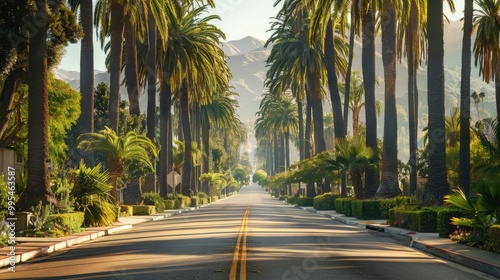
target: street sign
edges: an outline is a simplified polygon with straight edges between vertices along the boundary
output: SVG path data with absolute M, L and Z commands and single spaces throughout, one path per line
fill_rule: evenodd
M 167 176 L 167 184 L 173 188 L 174 188 L 179 184 L 181 183 L 181 178 L 180 174 L 174 171 L 171 171 Z

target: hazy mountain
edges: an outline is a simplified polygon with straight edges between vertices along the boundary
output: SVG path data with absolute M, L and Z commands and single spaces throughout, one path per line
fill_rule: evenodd
M 249 36 L 238 40 L 224 42 L 221 46 L 228 56 L 227 62 L 233 76 L 231 84 L 239 94 L 238 100 L 240 107 L 237 112 L 243 122 L 251 124 L 258 109 L 262 95 L 267 90 L 262 86 L 266 76 L 266 66 L 265 61 L 270 53 L 272 47 L 264 48 L 265 41 Z M 448 115 L 451 108 L 457 105 L 460 91 L 460 77 L 462 30 L 462 22 L 453 22 L 445 25 L 445 52 L 446 110 Z M 407 158 L 407 145 L 408 141 L 407 116 L 407 66 L 404 60 L 397 64 L 397 83 L 396 88 L 397 92 L 399 137 L 401 145 L 399 152 L 402 159 Z M 490 85 L 485 83 L 479 78 L 477 69 L 472 69 L 471 91 L 486 92 L 484 104 L 477 106 L 472 102 L 472 114 L 474 118 L 488 116 L 488 112 L 494 112 L 494 88 Z M 419 92 L 419 132 L 426 125 L 427 103 L 427 75 L 425 62 L 419 70 L 417 79 Z M 383 69 L 380 51 L 381 46 L 379 38 L 377 45 L 376 75 L 380 78 L 380 84 L 376 89 L 377 99 L 383 102 L 384 98 L 383 94 L 384 90 Z M 57 76 L 67 81 L 75 88 L 79 89 L 79 73 L 59 69 L 55 71 Z M 355 48 L 353 70 L 361 71 L 361 43 L 357 40 Z M 96 72 L 95 83 L 97 84 L 102 81 L 109 82 L 109 73 Z M 382 138 L 383 128 L 383 110 L 378 119 L 379 134 Z M 145 111 L 147 99 L 145 93 L 141 97 L 141 109 Z M 325 112 L 331 112 L 331 106 L 328 100 L 325 104 Z M 127 100 L 126 89 L 122 88 L 122 98 Z M 484 107 L 485 112 L 477 112 Z M 364 121 L 364 116 L 360 119 Z

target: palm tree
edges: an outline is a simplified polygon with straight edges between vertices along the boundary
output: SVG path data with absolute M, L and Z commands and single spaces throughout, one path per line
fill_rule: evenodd
M 229 91 L 224 91 L 226 92 L 214 94 L 209 103 L 201 106 L 200 112 L 202 132 L 202 144 L 205 156 L 203 160 L 203 173 L 208 173 L 209 171 L 210 138 L 210 130 L 212 126 L 222 127 L 230 129 L 237 126 L 237 117 L 235 109 L 237 105 L 237 101 L 231 97 L 238 94 Z M 203 189 L 206 193 L 208 186 L 203 183 Z
M 81 113 L 79 121 L 80 129 L 81 133 L 88 133 L 94 131 L 94 57 L 93 53 L 94 49 L 93 42 L 93 21 L 92 0 L 71 0 L 67 2 L 75 12 L 80 7 L 80 22 L 82 26 L 84 34 L 81 42 L 80 63 L 80 91 L 82 95 L 81 104 Z M 92 151 L 81 156 L 87 166 L 92 167 L 94 164 L 94 157 Z
M 384 135 L 382 161 L 382 176 L 380 185 L 377 191 L 377 195 L 384 197 L 392 197 L 402 193 L 399 188 L 398 173 L 397 142 L 397 128 L 397 117 L 395 91 L 396 91 L 396 5 L 395 1 L 389 0 L 383 0 L 381 16 L 384 23 L 382 26 L 382 56 L 384 68 L 385 91 L 384 130 Z
M 162 59 L 165 77 L 169 84 L 164 86 L 177 90 L 180 104 L 179 111 L 186 151 L 182 176 L 183 194 L 190 195 L 191 168 L 192 164 L 189 155 L 191 151 L 191 129 L 189 111 L 191 102 L 198 102 L 202 104 L 208 101 L 213 90 L 224 90 L 228 88 L 230 73 L 225 60 L 225 56 L 220 47 L 220 38 L 224 38 L 224 34 L 216 27 L 208 22 L 219 17 L 215 16 L 200 17 L 207 7 L 192 8 L 187 4 L 183 4 L 178 10 L 177 21 L 172 22 L 169 37 L 169 43 L 166 51 Z
M 474 166 L 473 170 L 485 171 L 487 177 L 496 176 L 500 173 L 500 131 L 499 118 L 494 119 L 485 121 L 485 124 L 491 128 L 491 135 L 487 134 L 484 129 L 474 129 L 475 134 L 477 135 L 480 140 L 483 147 L 488 151 L 490 155 L 489 159 L 484 160 L 475 166 Z
M 109 124 L 110 128 L 118 132 L 120 95 L 119 91 L 122 62 L 124 29 L 127 13 L 134 13 L 128 15 L 137 20 L 133 23 L 145 22 L 141 16 L 145 14 L 138 11 L 146 11 L 150 9 L 156 21 L 159 33 L 162 38 L 166 38 L 168 33 L 167 20 L 173 18 L 174 12 L 174 3 L 171 1 L 160 0 L 148 1 L 143 0 L 134 2 L 126 2 L 115 0 L 100 0 L 96 2 L 95 11 L 95 18 L 94 23 L 96 27 L 100 27 L 100 36 L 101 46 L 104 42 L 106 37 L 110 36 L 110 58 L 109 62 L 110 82 L 110 94 L 109 111 L 110 115 Z
M 19 204 L 26 209 L 31 205 L 36 205 L 40 200 L 44 204 L 48 203 L 48 197 L 51 192 L 48 166 L 49 164 L 49 155 L 48 122 L 49 118 L 48 109 L 48 85 L 47 52 L 47 42 L 48 20 L 39 23 L 37 30 L 30 35 L 29 47 L 30 47 L 29 55 L 28 98 L 28 117 L 30 121 L 28 123 L 28 172 L 27 187 Z M 40 19 L 47 19 L 47 0 L 36 1 L 36 16 Z
M 99 133 L 89 133 L 83 134 L 78 137 L 78 148 L 84 151 L 92 150 L 102 154 L 107 160 L 107 167 L 109 171 L 111 183 L 114 189 L 111 194 L 115 201 L 118 202 L 117 181 L 118 177 L 123 176 L 125 171 L 125 166 L 133 161 L 141 163 L 153 170 L 152 158 L 157 158 L 157 151 L 155 145 L 146 136 L 139 135 L 132 131 L 123 136 L 118 136 L 111 128 L 107 127 Z
M 500 116 L 500 33 L 500 0 L 476 0 L 476 3 L 479 8 L 473 19 L 474 23 L 472 32 L 477 32 L 473 48 L 476 67 L 479 63 L 479 73 L 487 83 L 494 80 L 496 82 L 495 86 L 496 102 L 497 116 Z
M 444 95 L 444 54 L 443 19 L 443 5 L 442 1 L 429 1 L 427 8 L 428 21 L 427 25 L 428 43 L 428 98 L 429 122 L 428 126 L 429 132 L 429 167 L 428 180 L 423 194 L 422 204 L 426 206 L 442 204 L 443 196 L 451 192 L 447 179 L 446 158 L 445 116 Z
M 343 139 L 339 140 L 336 144 L 336 152 L 329 152 L 321 154 L 321 158 L 327 163 L 326 170 L 341 170 L 349 173 L 354 190 L 355 198 L 363 198 L 365 194 L 363 187 L 363 172 L 370 159 L 373 155 L 373 151 L 362 143 L 358 137 L 350 141 Z

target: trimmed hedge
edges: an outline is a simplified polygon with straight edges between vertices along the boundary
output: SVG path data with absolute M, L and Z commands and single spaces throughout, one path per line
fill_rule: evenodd
M 80 231 L 82 224 L 83 224 L 85 215 L 84 212 L 69 212 L 71 213 L 55 214 L 50 215 L 50 219 L 53 223 L 57 223 L 61 226 L 66 227 L 67 232 L 70 234 Z
M 120 205 L 120 211 L 119 215 L 120 217 L 124 217 L 133 216 L 133 207 L 126 205 Z
M 174 200 L 169 199 L 164 201 L 165 209 L 175 209 L 175 202 L 177 201 L 178 203 L 178 200 Z
M 365 219 L 363 220 L 372 219 L 382 219 L 381 206 L 380 208 L 381 202 L 380 200 L 352 200 L 351 205 L 352 212 L 352 216 L 353 216 L 359 219 Z
M 495 224 L 490 227 L 487 232 L 487 239 L 484 246 L 485 249 L 491 251 L 495 252 L 500 253 L 500 226 L 499 224 Z
M 353 199 L 352 197 L 346 197 L 342 198 L 339 198 L 335 200 L 335 206 L 337 213 L 343 214 L 346 216 L 352 216 L 352 208 L 351 206 Z
M 437 232 L 437 209 L 431 208 L 423 208 L 419 210 L 412 210 L 398 209 L 394 208 L 389 211 L 389 224 L 392 226 L 403 228 L 420 232 Z
M 308 207 L 313 206 L 313 199 L 315 198 L 309 197 L 301 197 L 289 196 L 288 198 L 287 196 L 286 202 L 293 205 L 303 206 Z
M 335 200 L 341 196 L 330 192 L 314 197 L 313 201 L 313 205 L 314 209 L 319 210 L 335 210 Z
M 156 213 L 156 207 L 152 205 L 133 205 L 131 206 L 133 209 L 133 215 L 152 215 Z
M 438 210 L 437 215 L 437 230 L 439 234 L 439 237 L 443 238 L 447 238 L 457 229 L 456 225 L 451 224 L 451 218 L 454 217 L 463 217 L 463 213 L 460 211 L 456 209 L 448 208 L 443 208 Z

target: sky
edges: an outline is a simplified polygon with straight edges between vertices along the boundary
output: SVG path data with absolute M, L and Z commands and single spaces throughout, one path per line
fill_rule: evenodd
M 237 40 L 247 36 L 252 36 L 266 41 L 270 34 L 267 32 L 273 17 L 277 14 L 279 7 L 272 7 L 276 0 L 255 0 L 251 1 L 239 0 L 215 0 L 216 8 L 210 9 L 210 13 L 220 15 L 221 21 L 213 21 L 213 23 L 221 29 L 226 35 L 226 41 Z M 73 71 L 79 71 L 80 49 L 80 43 L 71 44 L 66 48 L 66 52 L 58 68 Z M 102 71 L 106 71 L 105 64 L 105 54 L 100 48 L 100 44 L 96 41 L 94 45 L 94 68 Z M 449 11 L 448 4 L 444 4 L 445 13 L 452 20 L 459 20 L 462 16 L 464 0 L 454 0 L 457 12 L 453 16 Z
M 215 0 L 216 8 L 208 10 L 211 14 L 215 14 L 221 17 L 220 21 L 214 20 L 212 23 L 221 29 L 225 34 L 227 39 L 223 41 L 237 40 L 248 36 L 252 36 L 266 41 L 270 34 L 265 32 L 270 28 L 271 17 L 275 16 L 280 8 L 272 6 L 276 0 L 254 0 L 250 1 L 246 0 Z M 79 71 L 80 51 L 80 43 L 70 44 L 67 48 L 64 56 L 58 68 L 66 70 Z M 105 64 L 105 54 L 100 48 L 100 43 L 96 41 L 94 44 L 94 68 L 102 71 L 106 71 Z M 94 32 L 94 40 L 96 37 Z

